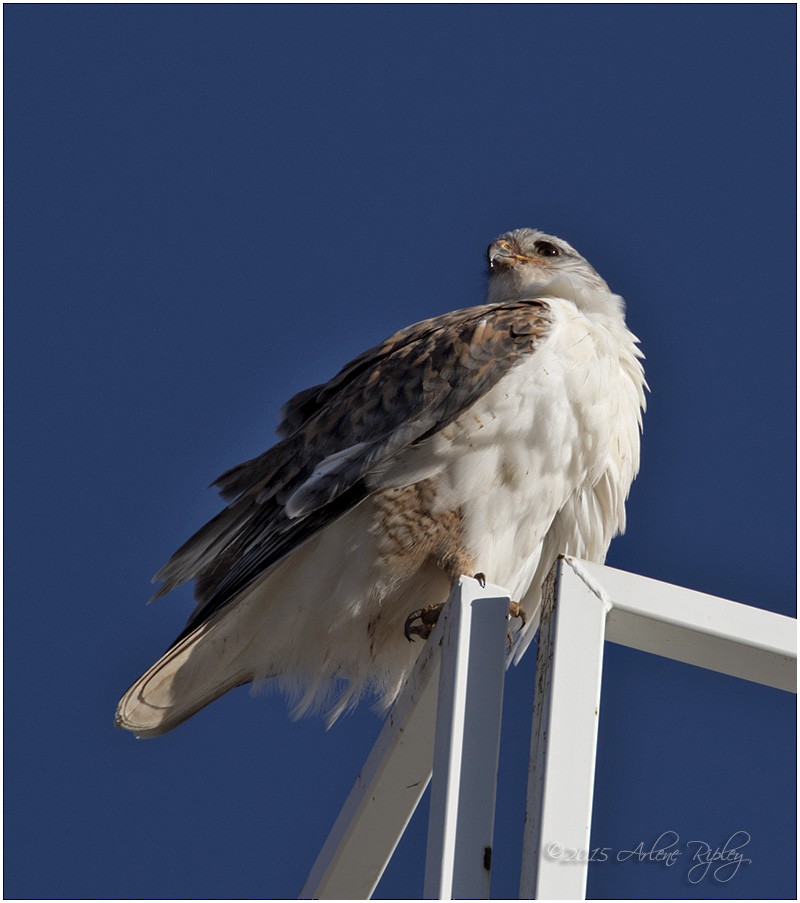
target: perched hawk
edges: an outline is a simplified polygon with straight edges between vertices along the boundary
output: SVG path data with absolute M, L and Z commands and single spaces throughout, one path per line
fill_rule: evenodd
M 560 552 L 602 562 L 613 536 L 625 528 L 625 500 L 639 466 L 639 442 L 645 383 L 637 339 L 625 326 L 623 302 L 582 256 L 563 240 L 529 228 L 501 235 L 488 249 L 490 271 L 487 304 L 452 312 L 412 325 L 356 358 L 328 382 L 297 394 L 284 408 L 277 445 L 227 472 L 215 482 L 229 505 L 187 541 L 158 573 L 161 594 L 194 579 L 197 605 L 183 632 L 164 655 L 125 693 L 117 709 L 117 724 L 143 737 L 165 733 L 234 686 L 274 678 L 292 695 L 298 715 L 323 706 L 333 718 L 368 690 L 386 706 L 395 698 L 422 646 L 407 639 L 426 628 L 408 620 L 413 609 L 443 603 L 459 575 L 480 573 L 508 590 L 528 613 L 528 635 L 536 628 L 543 579 Z

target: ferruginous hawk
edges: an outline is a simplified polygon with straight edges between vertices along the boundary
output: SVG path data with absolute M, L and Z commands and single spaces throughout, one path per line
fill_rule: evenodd
M 487 249 L 490 269 L 487 304 L 441 315 L 408 327 L 356 358 L 328 382 L 299 393 L 286 404 L 276 446 L 225 473 L 215 482 L 229 505 L 187 541 L 155 576 L 164 582 L 157 596 L 194 579 L 197 606 L 173 646 L 122 696 L 116 723 L 142 737 L 163 734 L 233 687 L 274 678 L 293 696 L 296 714 L 323 707 L 332 719 L 368 691 L 387 707 L 397 695 L 422 646 L 406 638 L 426 629 L 408 617 L 414 608 L 444 603 L 459 575 L 480 573 L 510 591 L 528 613 L 527 633 L 536 629 L 543 579 L 560 552 L 602 563 L 613 536 L 625 528 L 625 500 L 639 466 L 639 443 L 645 384 L 636 337 L 626 328 L 623 302 L 580 254 L 559 238 L 526 228 L 503 234 Z

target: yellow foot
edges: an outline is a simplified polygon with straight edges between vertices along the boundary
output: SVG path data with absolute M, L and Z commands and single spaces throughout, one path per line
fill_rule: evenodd
M 521 627 L 524 627 L 527 621 L 527 616 L 525 611 L 519 603 L 515 601 L 511 601 L 509 605 L 509 618 L 519 618 L 521 621 Z
M 509 605 L 509 618 L 519 618 L 522 622 L 519 628 L 520 632 L 527 622 L 527 617 L 525 612 L 519 602 L 511 601 Z M 507 638 L 509 650 L 513 645 L 514 639 L 510 630 L 507 635 Z

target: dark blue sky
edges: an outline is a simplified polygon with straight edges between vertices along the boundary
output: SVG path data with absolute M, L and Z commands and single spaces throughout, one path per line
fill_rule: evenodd
M 150 577 L 182 540 L 219 508 L 208 481 L 272 443 L 279 405 L 292 393 L 330 376 L 348 359 L 405 324 L 483 300 L 485 247 L 499 232 L 522 225 L 538 226 L 572 242 L 628 302 L 628 323 L 642 339 L 651 394 L 645 424 L 642 471 L 629 503 L 629 533 L 612 545 L 609 564 L 783 613 L 795 615 L 795 8 L 791 6 L 365 6 L 5 6 L 5 422 L 6 450 L 5 715 L 6 897 L 295 897 L 381 725 L 366 704 L 327 732 L 319 719 L 291 723 L 280 696 L 252 699 L 240 688 L 161 740 L 139 742 L 112 727 L 117 697 L 177 634 L 191 607 L 188 588 L 146 609 Z M 606 659 L 592 843 L 620 850 L 651 843 L 664 831 L 717 846 L 737 830 L 750 832 L 749 863 L 728 883 L 689 884 L 686 864 L 601 863 L 590 870 L 589 894 L 600 897 L 795 897 L 795 699 L 786 694 L 608 645 Z M 508 676 L 492 894 L 517 893 L 534 662 L 532 654 Z M 427 804 L 413 822 L 377 894 L 404 897 L 421 894 Z

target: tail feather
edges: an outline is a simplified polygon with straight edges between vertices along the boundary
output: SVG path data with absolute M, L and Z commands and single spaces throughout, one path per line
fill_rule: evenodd
M 197 625 L 191 623 L 186 632 L 121 698 L 115 723 L 143 738 L 164 734 L 232 688 L 242 684 L 278 678 L 281 686 L 298 700 L 297 712 L 334 705 L 334 713 L 368 690 L 392 698 L 419 651 L 402 638 L 402 624 L 409 598 L 446 599 L 449 580 L 434 565 L 426 566 L 412 580 L 383 579 L 372 596 L 363 590 L 376 581 L 377 538 L 369 531 L 374 515 L 371 507 L 359 504 L 271 567 Z M 381 649 L 381 660 L 377 661 L 372 649 Z
M 241 643 L 237 644 L 226 625 L 217 620 L 199 627 L 170 649 L 143 675 L 124 694 L 118 706 L 115 719 L 117 726 L 131 731 L 138 737 L 154 737 L 167 732 L 234 687 L 253 681 L 253 675 L 243 661 Z

